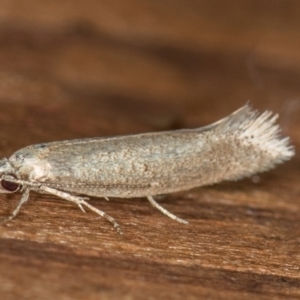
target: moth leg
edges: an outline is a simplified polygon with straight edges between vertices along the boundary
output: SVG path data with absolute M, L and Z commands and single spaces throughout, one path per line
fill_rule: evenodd
M 10 216 L 4 220 L 0 222 L 2 223 L 6 223 L 10 221 L 17 216 L 17 215 L 20 210 L 20 209 L 25 202 L 29 199 L 29 194 L 30 190 L 31 189 L 27 188 L 22 195 L 22 196 L 17 206 Z
M 152 196 L 147 196 L 147 198 L 152 205 L 165 215 L 174 220 L 180 223 L 187 224 L 189 223 L 185 220 L 178 217 L 167 210 L 157 203 Z
M 58 197 L 74 203 L 82 210 L 84 211 L 83 206 L 87 207 L 88 208 L 100 216 L 106 219 L 113 224 L 113 225 L 120 234 L 122 234 L 122 232 L 119 225 L 115 220 L 115 219 L 104 212 L 91 205 L 85 201 L 87 199 L 77 196 L 58 190 L 45 186 L 41 186 L 38 188 L 34 190 L 39 191 L 43 191 L 49 194 L 55 195 Z

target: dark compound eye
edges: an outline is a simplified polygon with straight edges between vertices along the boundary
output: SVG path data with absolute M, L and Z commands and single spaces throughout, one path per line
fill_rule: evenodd
M 3 189 L 4 189 L 10 192 L 15 192 L 19 190 L 21 186 L 19 183 L 17 183 L 9 181 L 2 179 L 0 183 Z

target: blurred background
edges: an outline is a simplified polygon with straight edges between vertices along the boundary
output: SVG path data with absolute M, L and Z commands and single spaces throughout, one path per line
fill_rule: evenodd
M 281 123 L 285 131 L 292 130 L 292 125 L 299 121 L 300 109 L 300 1 L 287 0 L 263 1 L 167 1 L 133 0 L 121 1 L 89 0 L 85 1 L 29 0 L 1 0 L 0 5 L 0 123 L 5 129 L 0 131 L 0 140 L 12 142 L 12 137 L 23 128 L 22 136 L 27 138 L 15 141 L 17 147 L 31 143 L 77 137 L 136 132 L 200 126 L 224 116 L 250 101 L 257 109 L 271 109 L 281 114 Z

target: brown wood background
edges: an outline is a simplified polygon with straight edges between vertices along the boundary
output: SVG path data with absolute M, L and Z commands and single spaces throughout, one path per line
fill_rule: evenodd
M 92 199 L 91 203 L 115 217 L 123 228 L 124 236 L 117 234 L 109 223 L 91 213 L 83 214 L 77 207 L 51 196 L 34 194 L 16 219 L 7 225 L 0 227 L 0 299 L 254 299 L 300 299 L 300 90 L 300 4 L 298 0 L 249 1 L 137 0 L 116 1 L 0 0 L 0 156 L 8 156 L 21 147 L 31 144 L 56 140 L 201 126 L 225 116 L 250 100 L 254 107 L 260 110 L 269 109 L 279 113 L 284 133 L 291 136 L 297 152 L 293 160 L 268 173 L 250 179 L 182 192 L 159 199 L 160 203 L 174 213 L 190 222 L 187 226 L 173 222 L 152 208 L 145 199 L 111 199 L 110 203 L 102 199 Z M 16 195 L 0 195 L 0 216 L 5 217 L 14 209 L 21 195 Z

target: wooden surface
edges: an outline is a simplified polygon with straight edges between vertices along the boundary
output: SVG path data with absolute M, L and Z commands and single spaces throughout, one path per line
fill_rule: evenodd
M 98 218 L 92 213 L 83 214 L 77 207 L 51 196 L 31 193 L 31 200 L 25 205 L 17 219 L 0 228 L 0 299 L 244 299 L 300 299 L 300 90 L 300 1 L 152 1 L 76 1 L 16 1 L 0 1 L 0 153 L 7 157 L 20 148 L 30 144 L 64 139 L 132 133 L 201 126 L 217 120 L 250 101 L 259 110 L 269 109 L 280 114 L 280 123 L 285 134 L 291 137 L 297 153 L 293 159 L 270 172 L 238 182 L 230 182 L 166 196 L 157 200 L 167 209 L 190 222 L 186 226 L 170 220 L 151 207 L 145 199 L 92 199 L 91 203 L 116 218 L 125 234 L 121 237 L 107 221 Z M 21 195 L 16 195 L 0 195 L 0 216 L 5 217 L 14 209 Z

